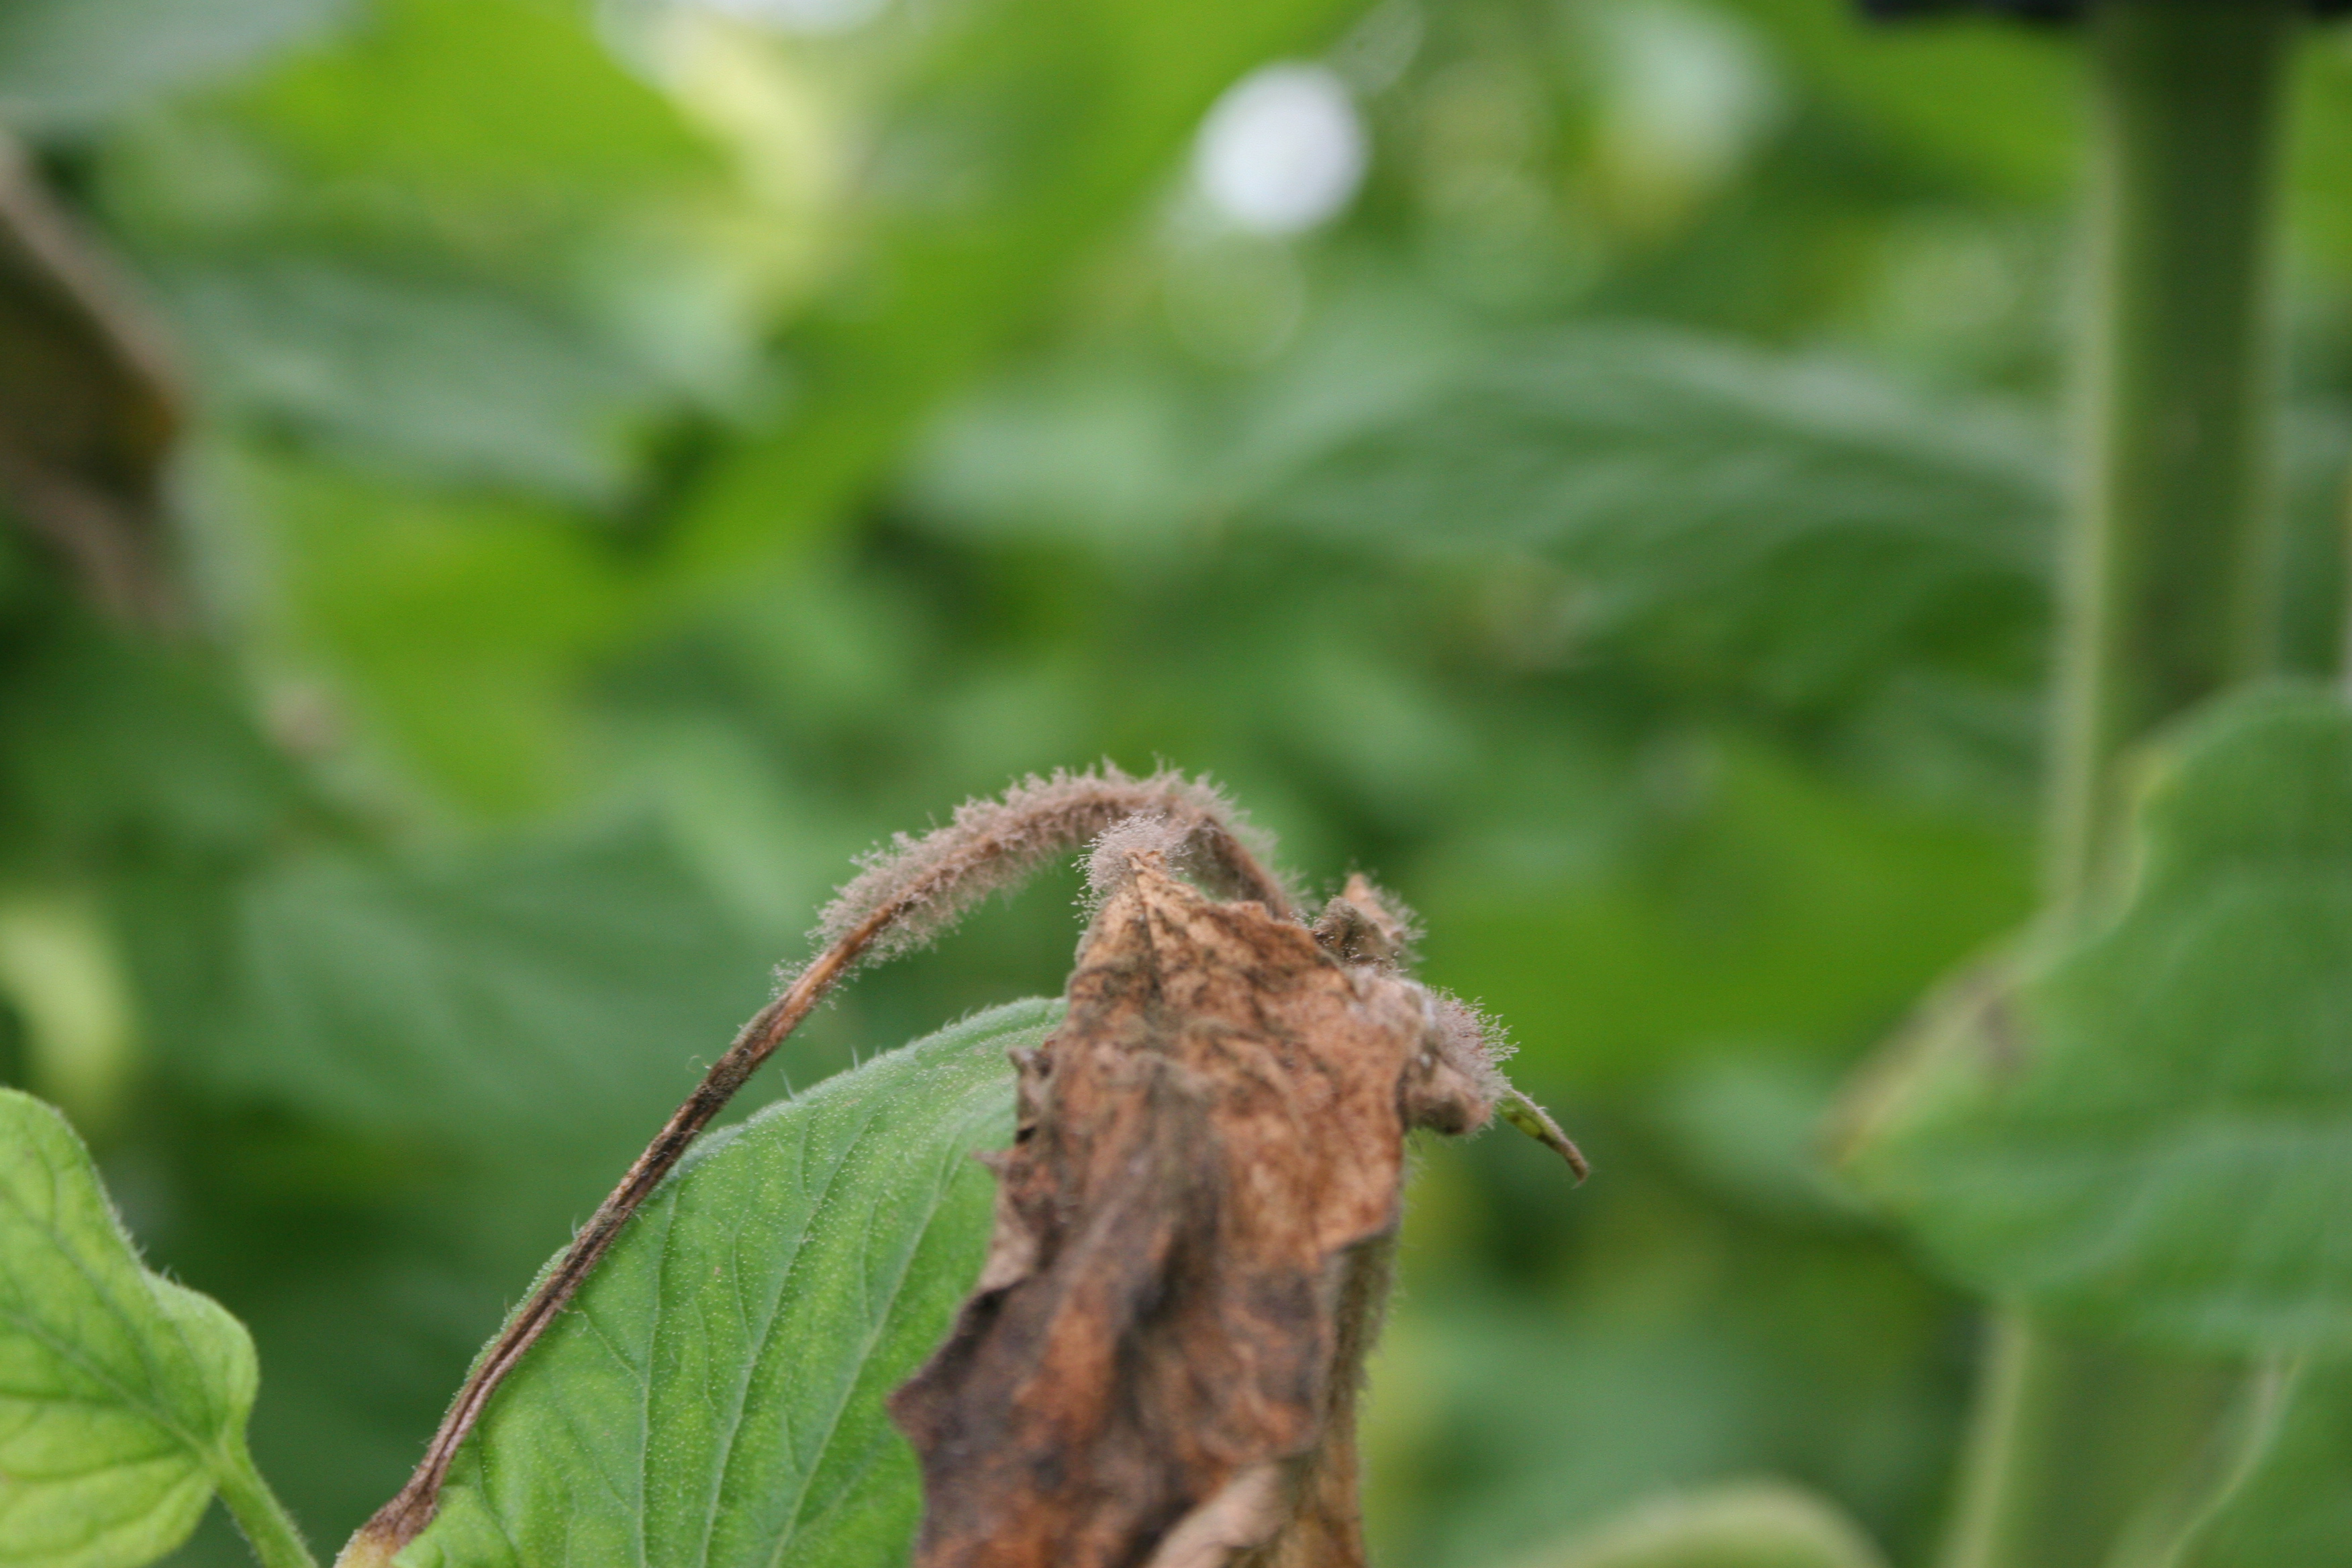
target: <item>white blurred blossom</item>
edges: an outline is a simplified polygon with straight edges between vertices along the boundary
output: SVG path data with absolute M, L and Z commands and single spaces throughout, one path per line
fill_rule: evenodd
M 1230 88 L 1207 114 L 1197 137 L 1193 162 L 1194 177 L 1211 206 L 1234 226 L 1249 232 L 1266 235 L 1293 234 L 1315 227 L 1343 211 L 1363 181 L 1368 157 L 1367 133 L 1346 85 L 1333 70 L 1318 65 L 1289 63 L 1264 67 Z
M 698 0 L 700 5 L 711 10 L 746 21 L 793 33 L 821 35 L 849 31 L 875 19 L 887 5 L 889 0 Z

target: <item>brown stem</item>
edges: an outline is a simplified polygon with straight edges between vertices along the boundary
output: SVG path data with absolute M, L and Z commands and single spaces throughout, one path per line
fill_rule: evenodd
M 1199 852 L 1203 874 L 1258 899 L 1276 919 L 1295 919 L 1284 886 L 1237 837 L 1221 796 L 1171 773 L 1136 780 L 1108 768 L 1104 772 L 1027 781 L 1001 801 L 965 806 L 949 826 L 898 847 L 849 887 L 820 928 L 839 933 L 782 994 L 752 1017 L 635 1162 L 474 1367 L 406 1484 L 359 1530 L 338 1562 L 353 1568 L 384 1563 L 432 1521 L 450 1465 L 498 1388 L 585 1281 L 628 1220 L 749 1078 L 842 978 L 909 927 L 934 933 L 981 898 L 1131 816 L 1165 816 Z M 844 930 L 844 906 L 857 912 Z

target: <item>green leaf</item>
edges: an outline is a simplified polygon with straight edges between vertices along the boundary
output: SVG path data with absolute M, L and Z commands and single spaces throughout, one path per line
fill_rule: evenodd
M 2080 170 L 2082 67 L 2079 52 L 2042 29 L 2019 27 L 2010 16 L 1956 15 L 1931 26 L 1857 26 L 1851 7 L 1819 5 L 1812 0 L 1729 0 L 1734 10 L 1760 25 L 1775 47 L 1775 60 L 1802 80 L 1809 97 L 1871 147 L 1896 150 L 1947 182 L 2001 199 L 2061 200 L 2074 192 Z
M 1492 350 L 1483 332 L 1454 311 L 1387 281 L 1344 277 L 1325 279 L 1296 343 L 1263 372 L 1209 395 L 1193 372 L 1154 342 L 1117 343 L 1022 362 L 955 400 L 911 452 L 902 483 L 922 524 L 965 539 L 1085 543 L 1112 553 L 1164 545 L 1176 537 L 1376 421 L 1386 423 Z
M 351 9 L 351 0 L 15 0 L 0 11 L 0 121 L 18 130 L 68 131 L 84 127 L 169 89 L 226 74 L 288 43 L 313 34 Z
M 919 1510 L 914 1455 L 887 1422 L 882 1401 L 937 1343 L 979 1269 L 990 1226 L 992 1182 L 970 1152 L 1010 1139 L 1013 1088 L 1004 1051 L 1036 1043 L 1060 1015 L 1056 1003 L 1029 1000 L 993 1009 L 768 1109 L 736 1131 L 709 1139 L 638 1214 L 555 1328 L 530 1352 L 459 1455 L 435 1522 L 399 1555 L 404 1568 L 556 1568 L 623 1563 L 864 1568 L 904 1559 Z
M 203 952 L 173 972 L 150 968 L 171 1030 L 164 1050 L 176 1077 L 240 1103 L 284 1106 L 369 1134 L 475 1147 L 578 1140 L 622 1125 L 639 1136 L 693 1086 L 693 1058 L 715 1052 L 761 1001 L 766 962 L 687 871 L 659 833 L 635 825 L 579 840 L 516 846 L 445 864 L 331 852 L 289 859 L 234 890 Z M 188 917 L 176 910 L 146 936 L 154 965 Z
M 166 282 L 184 330 L 205 358 L 210 395 L 243 416 L 372 466 L 434 481 L 509 486 L 593 504 L 621 492 L 636 465 L 632 437 L 674 390 L 561 300 L 470 281 L 450 281 L 329 259 L 277 257 L 240 266 L 173 268 Z
M 260 731 L 233 679 L 218 659 L 183 649 L 163 649 L 69 608 L 52 607 L 24 624 L 0 657 L 0 730 L 10 741 L 0 752 L 0 862 L 13 874 L 57 880 L 90 863 L 158 852 L 194 858 L 233 859 L 247 857 L 314 807 L 314 795 L 288 760 Z
M 1878 1568 L 1882 1557 L 1857 1527 L 1832 1506 L 1811 1494 L 1782 1485 L 1758 1482 L 1645 1503 L 1558 1553 L 1537 1559 L 1538 1568 Z
M 2016 981 L 1964 987 L 1927 1017 L 1914 1047 L 1862 1101 L 1849 1169 L 1864 1189 L 1899 1212 L 1957 1273 L 1979 1285 L 2160 1341 L 2237 1352 L 2352 1344 L 2352 1256 L 2343 1221 L 2352 1210 L 2352 712 L 2325 689 L 2279 687 L 2231 700 L 2192 721 L 2155 752 L 2138 808 L 2137 875 L 2117 910 L 2078 939 L 2016 961 Z
M 1692 738 L 1649 759 L 1648 795 L 1667 801 L 1629 846 L 1595 868 L 1529 852 L 1530 828 L 1433 862 L 1423 874 L 1420 901 L 1430 921 L 1426 963 L 1433 980 L 1485 1002 L 1510 1023 L 1528 1061 L 1580 1086 L 1639 1079 L 1738 1040 L 1776 1039 L 1843 1058 L 1955 960 L 2026 915 L 2032 890 L 2020 836 L 1878 797 L 1735 736 Z
M 1585 580 L 1582 623 L 1596 630 L 1643 626 L 1790 695 L 1877 678 L 1905 662 L 1988 668 L 2016 681 L 2037 669 L 2049 521 L 2056 493 L 2050 455 L 2001 411 L 1925 400 L 1854 366 L 1774 357 L 1664 329 L 1592 326 L 1520 342 L 1394 417 L 1373 424 L 1275 486 L 1249 510 L 1261 522 L 1388 549 L 1538 552 Z
M 2352 1490 L 2345 1482 L 2352 1473 L 2352 1365 L 2337 1363 L 2306 1368 L 2289 1381 L 2282 1395 L 2256 1415 L 2261 1426 L 2241 1471 L 2172 1561 L 2172 1568 L 2304 1568 L 2352 1555 Z
M 353 29 L 342 46 L 289 63 L 250 93 L 245 109 L 307 174 L 322 181 L 373 178 L 439 200 L 488 207 L 497 203 L 607 205 L 719 174 L 719 156 L 660 92 L 622 66 L 602 44 L 584 7 L 517 0 L 376 0 L 365 26 Z M 536 212 L 511 215 L 527 224 Z
M 725 162 L 671 100 L 614 58 L 582 8 L 518 0 L 382 0 L 330 47 L 307 51 L 241 91 L 195 101 L 128 127 L 107 144 L 96 193 L 107 216 L 154 279 L 196 357 L 205 404 L 273 433 L 310 438 L 368 467 L 444 483 L 518 486 L 579 501 L 610 506 L 635 475 L 650 430 L 689 403 L 733 398 L 753 353 L 751 307 L 727 304 L 724 279 L 751 260 L 723 230 L 747 215 Z
M 109 1204 L 89 1154 L 61 1116 L 26 1094 L 0 1088 L 0 1563 L 58 1568 L 133 1568 L 163 1555 L 189 1535 L 216 1488 L 252 1484 L 244 1431 L 258 1378 L 251 1342 L 243 1327 L 215 1302 L 143 1269 Z
M 561 510 L 507 498 L 432 496 L 317 464 L 252 454 L 238 472 L 244 503 L 267 515 L 269 539 L 281 563 L 283 602 L 303 651 L 334 669 L 353 706 L 429 784 L 458 803 L 495 817 L 546 806 L 607 777 L 590 769 L 575 695 L 583 669 L 634 626 L 630 583 L 618 558 Z

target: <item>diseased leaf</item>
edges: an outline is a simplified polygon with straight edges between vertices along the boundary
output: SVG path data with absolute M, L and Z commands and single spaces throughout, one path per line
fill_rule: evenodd
M 2352 1212 L 2352 710 L 2320 689 L 2276 688 L 2231 700 L 2187 725 L 2157 752 L 2139 806 L 2137 878 L 2118 910 L 2081 939 L 2017 961 L 2013 985 L 1994 977 L 1957 992 L 1926 1020 L 1914 1048 L 1860 1104 L 1851 1173 L 1916 1227 L 1933 1251 L 1969 1281 L 2151 1338 L 2213 1350 L 2244 1352 L 2352 1345 L 2352 1258 L 2343 1217 Z
M 1411 1130 L 1462 1133 L 1485 1126 L 1510 1096 L 1475 1014 L 1405 978 L 1395 966 L 1408 928 L 1360 876 L 1308 926 L 1253 899 L 1221 903 L 1173 878 L 1141 823 L 1104 837 L 1090 868 L 1101 903 L 1068 984 L 1069 1019 L 1020 1064 L 1018 1139 L 991 1160 L 1001 1184 L 988 1260 L 947 1342 L 889 1405 L 922 1459 L 925 1507 L 917 1568 L 1220 1568 L 1228 1563 L 1360 1568 L 1364 1562 L 1354 1417 L 1362 1366 L 1385 1297 Z M 1532 1101 L 1512 1117 L 1584 1172 L 1583 1158 Z
M 919 1511 L 914 1457 L 884 1420 L 883 1398 L 937 1342 L 980 1266 L 990 1222 L 990 1178 L 969 1154 L 1011 1136 L 1013 1083 L 1005 1051 L 1037 1045 L 1061 1011 L 1042 999 L 1001 1006 L 841 1076 L 708 1141 L 636 1215 L 567 1311 L 502 1387 L 452 1470 L 436 1519 L 398 1555 L 404 1568 L 600 1568 L 678 1564 L 863 1568 L 904 1559 Z
M 1644 626 L 1734 665 L 1753 662 L 1766 686 L 1803 696 L 1909 662 L 2032 664 L 2043 601 L 2047 525 L 2056 494 L 2051 457 L 2025 428 L 1985 407 L 1938 405 L 1853 366 L 1775 358 L 1664 329 L 1588 326 L 1522 342 L 1400 416 L 1369 427 L 1277 485 L 1248 510 L 1263 522 L 1394 548 L 1534 552 L 1568 566 L 1587 582 L 1583 616 L 1595 628 Z
M 219 1483 L 249 1471 L 244 1428 L 258 1379 L 251 1342 L 242 1326 L 215 1302 L 145 1270 L 110 1208 L 89 1154 L 60 1115 L 26 1093 L 0 1088 L 0 1564 L 27 1568 L 133 1568 L 160 1557 L 189 1535 Z

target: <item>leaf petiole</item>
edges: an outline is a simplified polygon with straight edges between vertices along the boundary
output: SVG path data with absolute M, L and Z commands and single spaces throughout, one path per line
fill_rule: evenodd
M 240 1441 L 215 1471 L 214 1478 L 220 1497 L 264 1568 L 317 1568 L 317 1561 L 302 1537 L 298 1525 L 254 1466 L 246 1446 Z

